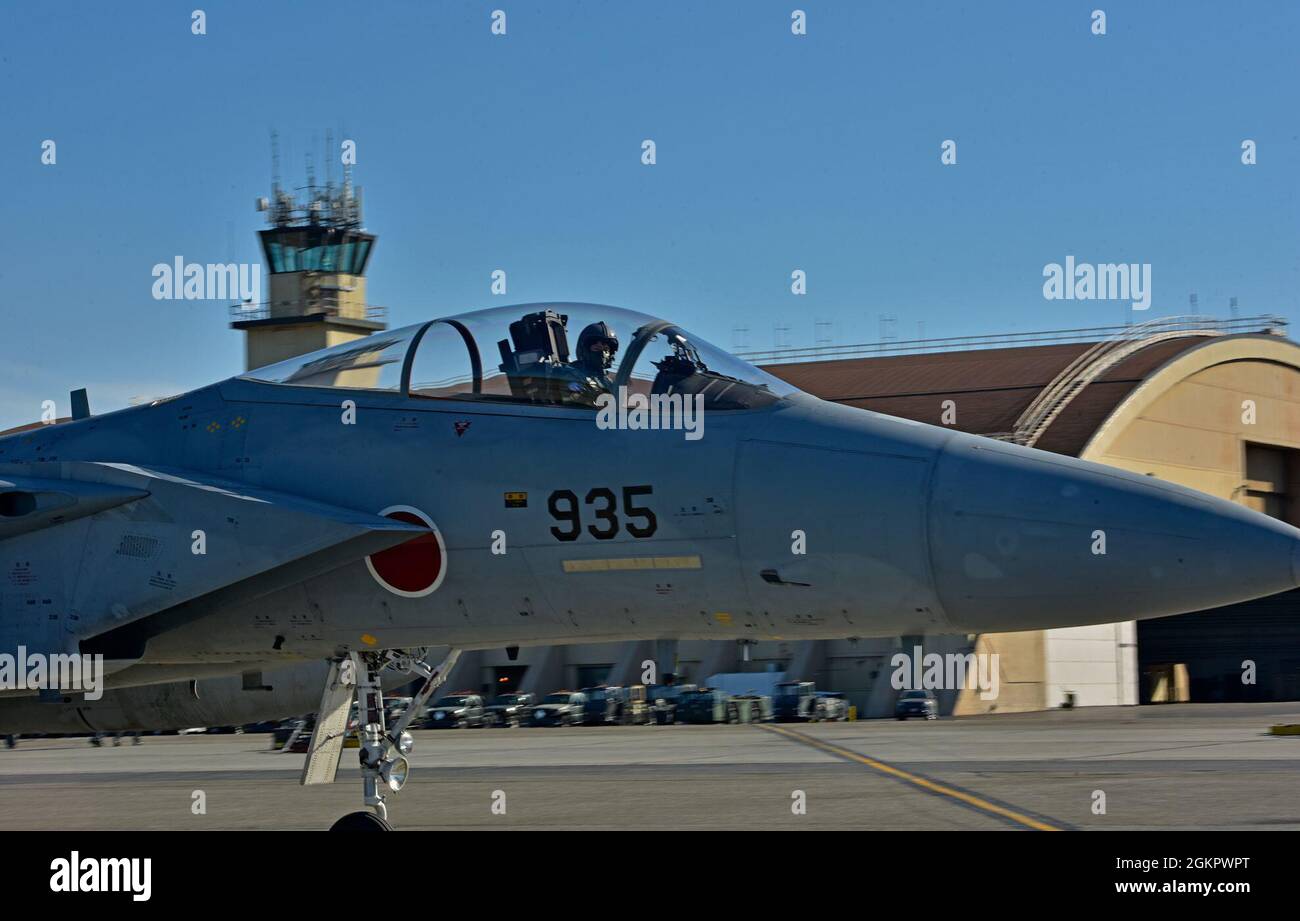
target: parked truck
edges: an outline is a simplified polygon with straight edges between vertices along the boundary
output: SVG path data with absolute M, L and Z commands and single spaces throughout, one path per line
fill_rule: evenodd
M 625 689 L 626 693 L 623 710 L 620 715 L 620 722 L 625 725 L 644 725 L 654 723 L 653 701 L 649 699 L 647 686 L 641 685 L 633 685 Z
M 739 715 L 737 707 L 728 694 L 720 689 L 712 688 L 699 688 L 679 694 L 676 702 L 675 722 L 694 724 L 731 723 L 739 722 Z
M 842 693 L 817 691 L 813 681 L 791 681 L 779 683 L 776 687 L 773 703 L 773 719 L 778 722 L 807 722 L 843 720 L 848 718 L 848 704 Z
M 682 685 L 655 685 L 647 688 L 647 696 L 651 702 L 651 707 L 655 725 L 668 725 L 675 722 L 675 712 L 678 699 L 681 694 L 695 690 L 697 686 L 692 684 Z
M 526 718 L 520 725 L 537 727 L 556 726 L 573 726 L 582 724 L 586 701 L 584 693 L 565 690 L 560 690 L 548 695 L 539 703 L 531 708 Z
M 626 700 L 626 688 L 611 686 L 593 686 L 580 689 L 585 696 L 585 700 L 581 724 L 585 726 L 612 725 L 621 722 Z

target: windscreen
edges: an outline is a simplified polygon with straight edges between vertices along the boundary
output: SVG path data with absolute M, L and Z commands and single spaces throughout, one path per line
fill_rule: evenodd
M 351 389 L 400 391 L 403 365 L 411 342 L 424 324 L 420 324 L 356 339 L 328 348 L 255 369 L 240 376 L 244 379 L 306 387 L 327 387 Z
M 416 346 L 410 388 L 412 396 L 537 404 L 596 410 L 607 393 L 617 398 L 620 392 L 683 397 L 702 395 L 704 410 L 752 409 L 767 406 L 796 391 L 787 384 L 665 321 L 624 309 L 590 304 L 557 303 L 498 308 L 446 318 L 431 326 Z
M 689 400 L 706 411 L 760 409 L 798 391 L 789 385 L 668 322 L 632 311 L 603 305 L 560 303 L 522 305 L 479 311 L 379 333 L 249 371 L 241 378 L 291 386 L 397 391 L 414 398 L 536 404 L 596 411 L 614 399 L 623 402 L 634 396 L 679 403 Z

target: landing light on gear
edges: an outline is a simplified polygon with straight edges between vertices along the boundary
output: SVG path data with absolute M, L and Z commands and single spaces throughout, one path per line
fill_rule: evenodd
M 393 793 L 399 792 L 404 786 L 409 775 L 410 766 L 408 761 L 405 757 L 399 756 L 384 762 L 380 769 L 380 777 Z

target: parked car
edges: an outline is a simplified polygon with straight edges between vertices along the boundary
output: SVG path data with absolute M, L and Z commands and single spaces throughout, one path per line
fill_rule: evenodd
M 547 695 L 542 701 L 532 708 L 524 725 L 541 727 L 548 726 L 573 726 L 582 723 L 586 699 L 584 693 L 563 690 Z
M 282 721 L 273 720 L 247 724 L 241 727 L 244 734 L 258 734 L 273 733 L 279 726 Z
M 905 720 L 911 717 L 922 717 L 928 720 L 938 719 L 938 702 L 928 690 L 920 689 L 902 691 L 896 700 L 895 707 L 895 715 L 898 720 Z
M 412 697 L 384 697 L 385 719 L 385 726 L 392 726 L 405 712 L 410 706 L 412 702 Z
M 423 727 L 432 729 L 451 728 L 483 728 L 489 725 L 489 717 L 484 706 L 482 698 L 477 694 L 463 692 L 444 696 L 427 712 Z
M 537 703 L 537 695 L 529 693 L 515 694 L 500 694 L 486 708 L 490 723 L 495 726 L 504 727 L 517 727 L 522 725 L 532 707 Z

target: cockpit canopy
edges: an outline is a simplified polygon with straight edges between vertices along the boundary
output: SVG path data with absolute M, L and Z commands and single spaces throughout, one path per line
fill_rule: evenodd
M 242 378 L 293 386 L 394 391 L 413 398 L 470 400 L 596 409 L 601 394 L 624 395 L 702 395 L 705 410 L 754 409 L 773 404 L 796 389 L 667 322 L 622 308 L 573 303 L 517 305 L 468 313 L 380 333 L 248 372 Z

